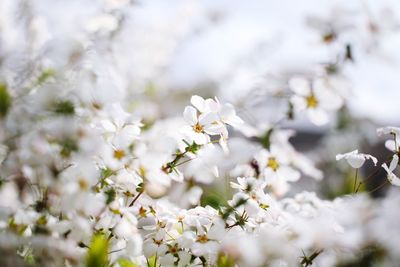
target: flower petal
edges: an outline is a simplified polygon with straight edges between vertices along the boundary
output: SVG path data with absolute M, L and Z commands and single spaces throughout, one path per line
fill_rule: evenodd
M 210 124 L 203 126 L 204 132 L 205 132 L 210 135 L 220 135 L 225 132 L 224 131 L 225 126 L 220 124 Z
M 399 161 L 399 157 L 397 155 L 393 155 L 393 158 L 390 164 L 389 169 L 392 173 L 394 170 L 397 166 Z
M 208 113 L 204 113 L 199 116 L 199 123 L 204 126 L 205 125 L 210 124 L 218 120 L 217 114 L 209 112 Z
M 359 168 L 364 164 L 365 160 L 365 158 L 361 155 L 358 154 L 354 155 L 349 155 L 347 158 L 348 163 L 354 168 Z
M 197 117 L 197 112 L 194 108 L 190 106 L 186 106 L 184 110 L 183 114 L 185 121 L 191 125 L 195 125 L 198 122 Z
M 324 125 L 324 124 L 328 123 L 329 119 L 328 118 L 328 114 L 323 110 L 319 108 L 314 108 L 312 109 L 308 109 L 308 115 L 311 122 L 318 126 Z
M 287 181 L 294 182 L 300 179 L 300 173 L 296 170 L 288 166 L 283 166 L 278 169 L 279 176 L 280 175 L 284 179 Z
M 305 96 L 309 94 L 311 91 L 310 82 L 306 79 L 303 77 L 298 76 L 291 78 L 289 81 L 289 86 L 292 91 L 301 96 Z
M 195 108 L 201 112 L 204 112 L 205 110 L 205 102 L 204 98 L 201 97 L 197 95 L 193 95 L 191 98 L 191 103 Z

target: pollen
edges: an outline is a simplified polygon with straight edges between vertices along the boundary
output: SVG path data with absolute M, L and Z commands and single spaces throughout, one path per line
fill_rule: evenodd
M 197 123 L 193 126 L 193 130 L 197 133 L 199 133 L 203 132 L 203 126 L 198 123 Z
M 274 171 L 275 171 L 279 168 L 279 164 L 275 157 L 270 157 L 268 158 L 267 167 L 268 167 L 272 169 Z
M 169 249 L 169 252 L 172 254 L 174 254 L 178 252 L 178 248 L 176 244 L 175 246 L 171 246 Z
M 313 108 L 317 107 L 318 103 L 318 101 L 314 95 L 312 94 L 306 97 L 306 103 L 308 108 Z
M 139 209 L 139 216 L 144 218 L 147 217 L 146 213 L 147 215 L 147 211 L 142 205 Z
M 122 150 L 115 150 L 114 153 L 114 158 L 116 158 L 116 159 L 120 160 L 125 156 L 125 152 Z
M 200 243 L 204 243 L 208 242 L 209 239 L 208 238 L 206 235 L 200 235 L 198 236 L 196 241 Z
M 89 186 L 86 180 L 82 178 L 80 179 L 78 180 L 80 181 L 78 181 L 80 189 L 85 191 L 87 190 Z
M 161 245 L 163 240 L 159 240 L 153 239 L 153 241 L 156 245 L 160 246 Z

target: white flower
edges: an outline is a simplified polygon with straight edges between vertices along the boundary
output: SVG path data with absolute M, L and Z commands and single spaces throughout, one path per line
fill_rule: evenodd
M 394 139 L 392 140 L 387 140 L 385 143 L 386 148 L 390 150 L 391 151 L 396 152 L 400 150 L 400 128 L 396 127 L 389 126 L 385 127 L 379 128 L 377 130 L 378 137 L 379 136 L 390 134 L 394 135 Z
M 149 258 L 155 255 L 160 256 L 165 254 L 168 250 L 168 248 L 166 244 L 165 235 L 166 235 L 165 230 L 160 230 L 156 233 L 151 235 L 144 241 L 143 248 L 143 252 L 146 257 Z
M 229 103 L 221 104 L 217 98 L 213 99 L 204 99 L 200 96 L 194 95 L 191 99 L 192 105 L 198 109 L 200 113 L 208 112 L 212 112 L 216 113 L 221 121 L 226 124 L 236 127 L 243 123 L 242 119 L 236 115 L 236 112 L 233 106 Z
M 364 163 L 366 159 L 368 159 L 372 160 L 375 166 L 377 166 L 376 165 L 378 161 L 374 156 L 367 154 L 359 153 L 358 150 L 355 150 L 344 154 L 340 154 L 336 155 L 336 159 L 337 161 L 343 159 L 343 158 L 347 160 L 347 161 L 352 167 L 357 169 L 361 167 Z
M 183 133 L 185 134 L 192 140 L 197 144 L 202 145 L 210 142 L 210 135 L 219 135 L 223 133 L 225 126 L 218 122 L 218 118 L 216 114 L 211 112 L 202 113 L 198 116 L 196 109 L 190 106 L 187 106 L 184 111 L 183 115 L 185 120 L 189 125 L 182 128 Z
M 275 193 L 280 195 L 286 192 L 288 188 L 287 182 L 294 182 L 300 179 L 300 173 L 296 170 L 291 167 L 290 162 L 284 150 L 281 149 L 275 145 L 271 145 L 270 150 L 262 150 L 254 157 L 257 162 L 260 170 L 260 173 L 265 180 L 268 185 L 272 186 Z
M 191 246 L 192 253 L 197 256 L 200 256 L 213 254 L 217 254 L 219 250 L 220 246 L 220 242 L 224 236 L 225 232 L 225 226 L 223 222 L 218 220 L 210 228 L 206 233 L 203 227 L 199 222 L 197 225 L 197 235 L 193 238 L 195 238 L 195 242 Z
M 291 103 L 293 104 L 295 111 L 299 112 L 306 111 L 309 118 L 314 124 L 318 125 L 322 125 L 328 123 L 328 112 L 336 110 L 340 108 L 343 103 L 343 99 L 339 95 L 334 93 L 327 85 L 325 79 L 320 78 L 310 81 L 302 77 L 294 77 L 289 81 L 289 85 L 292 91 L 296 93 L 291 99 Z
M 382 166 L 385 170 L 387 173 L 387 178 L 391 184 L 396 186 L 400 186 L 400 178 L 393 173 L 393 172 L 396 168 L 398 164 L 399 158 L 397 155 L 394 155 L 389 167 L 388 167 L 386 163 L 382 164 Z
M 400 134 L 400 128 L 398 127 L 388 126 L 386 127 L 382 127 L 377 129 L 377 133 L 379 137 L 380 136 L 390 134 L 394 134 L 399 136 Z
M 249 193 L 256 190 L 265 188 L 265 181 L 260 180 L 253 177 L 238 177 L 237 180 L 238 183 L 231 182 L 230 184 L 232 188 L 237 189 L 244 192 Z

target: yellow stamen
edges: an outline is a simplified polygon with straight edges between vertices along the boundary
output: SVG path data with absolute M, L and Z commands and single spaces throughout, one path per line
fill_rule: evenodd
M 274 171 L 275 171 L 279 168 L 279 164 L 275 157 L 270 157 L 268 158 L 267 167 L 268 167 L 272 169 Z
M 318 103 L 318 101 L 314 95 L 312 94 L 306 97 L 306 99 L 307 107 L 309 108 L 313 108 L 317 107 Z
M 81 190 L 85 191 L 87 190 L 89 186 L 87 182 L 87 181 L 82 178 L 80 180 L 79 178 L 78 184 L 79 182 L 79 186 Z
M 197 133 L 199 133 L 203 132 L 203 126 L 198 123 L 197 123 L 193 126 L 193 130 Z
M 114 153 L 114 158 L 116 158 L 116 159 L 120 160 L 125 156 L 125 152 L 122 150 L 115 150 Z
M 144 207 L 140 207 L 139 210 L 139 216 L 144 218 L 148 216 L 146 216 L 147 211 Z
M 200 243 L 204 243 L 208 242 L 209 239 L 208 238 L 206 235 L 200 235 L 198 236 L 196 241 Z

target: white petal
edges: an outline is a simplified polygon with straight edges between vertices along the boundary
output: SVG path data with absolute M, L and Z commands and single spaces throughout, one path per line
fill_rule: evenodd
M 201 125 L 205 125 L 210 124 L 218 120 L 218 118 L 216 114 L 214 113 L 208 112 L 210 113 L 204 113 L 199 116 L 199 122 Z
M 292 91 L 299 95 L 304 96 L 308 95 L 311 92 L 310 83 L 308 80 L 302 77 L 293 77 L 293 78 L 289 80 L 289 86 Z
M 219 178 L 219 171 L 217 166 L 215 165 L 211 167 L 211 171 L 214 176 L 218 178 Z
M 295 111 L 299 112 L 305 110 L 307 108 L 307 104 L 305 98 L 297 95 L 291 97 L 290 101 L 293 106 Z
M 324 124 L 328 123 L 329 119 L 328 118 L 328 114 L 323 110 L 319 108 L 314 108 L 312 109 L 308 109 L 308 115 L 311 122 L 318 126 L 324 125 Z
M 363 156 L 359 155 L 351 155 L 347 157 L 347 159 L 348 163 L 354 168 L 359 168 L 364 164 L 365 160 L 365 158 Z
M 197 117 L 197 112 L 194 108 L 190 106 L 186 106 L 184 110 L 183 116 L 184 116 L 185 121 L 191 125 L 195 125 L 198 122 Z
M 201 97 L 197 95 L 193 95 L 191 98 L 191 104 L 201 112 L 204 112 L 205 110 L 205 100 Z
M 390 164 L 389 169 L 391 172 L 397 167 L 399 161 L 399 157 L 397 155 L 393 155 L 393 158 Z
M 239 117 L 236 114 L 234 107 L 230 104 L 225 104 L 222 108 L 220 112 L 220 114 L 222 121 L 234 127 L 238 126 L 238 125 L 243 123 L 243 120 Z
M 377 131 L 378 136 L 380 136 L 386 134 L 396 134 L 398 137 L 400 134 L 400 128 L 398 127 L 388 126 L 386 127 L 378 128 Z
M 349 156 L 358 154 L 358 150 L 355 150 L 347 153 L 341 154 L 336 155 L 336 160 L 340 160 L 344 158 L 346 158 L 346 160 Z
M 300 173 L 296 170 L 288 166 L 283 166 L 278 169 L 279 176 L 280 175 L 284 179 L 287 181 L 294 182 L 300 179 Z
M 221 108 L 219 102 L 216 101 L 210 98 L 205 100 L 205 111 L 218 112 L 220 109 Z
M 372 160 L 375 166 L 376 166 L 378 162 L 377 158 L 371 155 L 367 154 L 363 154 L 366 158 Z
M 223 133 L 224 133 L 224 129 L 225 127 L 224 125 L 216 124 L 209 124 L 202 127 L 207 134 L 212 135 L 219 135 Z
M 388 167 L 386 163 L 384 163 L 381 165 L 383 168 L 388 174 L 391 173 L 391 172 Z
M 393 141 L 395 140 L 386 140 L 385 145 L 386 148 L 391 151 L 395 152 L 397 149 L 396 144 L 397 143 Z
M 336 157 L 336 161 L 338 161 L 344 158 L 345 158 L 345 154 L 337 154 Z
M 227 155 L 229 154 L 229 150 L 226 139 L 221 136 L 219 142 L 220 145 L 223 150 L 224 154 Z
M 385 170 L 387 173 L 387 178 L 391 184 L 396 186 L 400 186 L 400 178 L 399 178 L 392 172 L 396 167 L 398 162 L 398 158 L 397 155 L 395 155 L 390 165 L 390 167 L 389 169 L 385 162 L 382 166 Z
M 400 186 L 400 178 L 395 175 L 396 174 L 390 173 L 392 174 L 389 174 L 387 178 L 388 178 L 389 182 L 393 185 L 398 186 Z
M 206 135 L 202 133 L 196 133 L 194 132 L 190 137 L 192 138 L 195 143 L 199 145 L 203 145 L 209 142 L 209 137 Z
M 331 110 L 336 110 L 340 108 L 343 104 L 343 100 L 339 95 L 334 93 L 332 90 L 327 87 L 326 81 L 321 79 L 317 79 L 314 83 L 314 93 L 316 97 L 319 101 L 319 103 L 324 109 Z

